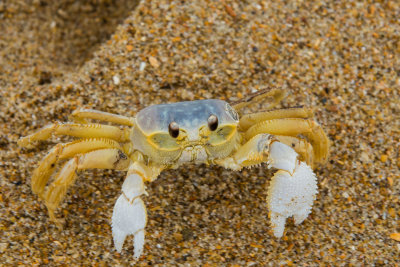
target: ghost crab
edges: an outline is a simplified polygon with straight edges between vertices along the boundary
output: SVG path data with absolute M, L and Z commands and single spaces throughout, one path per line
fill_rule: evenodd
M 266 162 L 268 167 L 278 169 L 271 181 L 267 201 L 272 228 L 275 236 L 279 238 L 283 235 L 286 218 L 293 216 L 296 224 L 300 223 L 309 215 L 317 190 L 316 178 L 311 168 L 316 163 L 325 161 L 328 155 L 329 141 L 322 128 L 312 118 L 312 110 L 302 107 L 272 110 L 244 115 L 239 119 L 238 112 L 245 107 L 263 99 L 272 98 L 270 108 L 274 107 L 285 95 L 284 91 L 275 89 L 261 91 L 231 105 L 224 101 L 213 99 L 150 106 L 142 110 L 133 118 L 92 110 L 81 109 L 72 113 L 72 118 L 76 123 L 55 123 L 19 140 L 19 146 L 30 146 L 33 141 L 47 139 L 54 135 L 66 135 L 81 138 L 73 142 L 58 144 L 50 150 L 34 172 L 31 181 L 32 189 L 45 203 L 52 221 L 57 222 L 54 212 L 65 195 L 69 186 L 75 181 L 77 171 L 90 168 L 113 169 L 127 171 L 127 176 L 122 186 L 122 192 L 115 204 L 112 216 L 112 230 L 115 247 L 120 252 L 127 235 L 134 235 L 134 255 L 137 259 L 142 254 L 147 218 L 146 208 L 140 196 L 146 195 L 144 182 L 150 182 L 156 179 L 162 170 L 178 167 L 186 162 L 216 164 L 234 170 L 238 170 Z M 60 160 L 66 160 L 50 185 L 46 189 L 46 185 Z M 88 123 L 88 118 L 121 125 L 126 127 Z

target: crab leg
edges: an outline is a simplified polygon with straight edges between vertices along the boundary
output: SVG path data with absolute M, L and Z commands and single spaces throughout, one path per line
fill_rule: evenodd
M 18 145 L 25 147 L 30 145 L 33 141 L 49 139 L 52 135 L 65 135 L 83 138 L 106 138 L 115 140 L 119 142 L 125 142 L 129 140 L 129 133 L 128 129 L 120 129 L 114 126 L 98 124 L 78 124 L 68 123 L 62 124 L 55 122 L 57 123 L 52 124 L 41 129 L 35 133 L 22 138 L 18 140 Z
M 81 154 L 100 149 L 111 148 L 121 149 L 119 143 L 115 141 L 110 139 L 100 138 L 92 138 L 90 139 L 83 139 L 68 143 L 62 144 L 58 144 L 51 149 L 50 151 L 40 163 L 33 173 L 31 184 L 33 192 L 37 194 L 43 198 L 44 189 L 48 181 L 55 169 L 57 162 L 61 159 L 65 159 L 70 158 L 78 154 Z
M 271 98 L 270 101 L 271 102 L 267 108 L 267 109 L 271 109 L 277 105 L 285 98 L 287 94 L 285 90 L 281 89 L 271 88 L 265 88 L 249 95 L 243 99 L 240 100 L 229 104 L 238 112 L 240 113 L 240 110 L 248 106 L 256 103 L 266 99 L 267 98 Z
M 288 118 L 309 118 L 313 117 L 313 113 L 312 109 L 303 107 L 297 107 L 293 108 L 278 109 L 267 111 L 256 113 L 252 113 L 244 115 L 240 118 L 239 124 L 239 128 L 243 131 L 247 130 L 253 125 L 260 122 L 268 120 Z
M 115 203 L 112 218 L 112 228 L 114 243 L 117 251 L 121 252 L 125 240 L 128 235 L 134 235 L 134 257 L 139 258 L 143 250 L 145 231 L 144 229 L 147 222 L 147 214 L 145 206 L 140 196 L 147 193 L 145 190 L 144 181 L 149 180 L 153 180 L 157 177 L 161 170 L 161 168 L 152 168 L 138 162 L 134 162 L 129 168 L 127 177 L 124 182 L 122 188 L 122 193 Z
M 75 110 L 71 115 L 71 117 L 75 122 L 82 123 L 86 124 L 87 123 L 86 119 L 92 119 L 110 122 L 122 125 L 131 126 L 135 125 L 134 124 L 132 118 L 131 118 L 124 116 L 101 111 L 89 109 L 78 109 L 80 110 Z
M 317 192 L 317 184 L 315 175 L 310 167 L 297 159 L 298 155 L 294 149 L 287 145 L 280 142 L 274 136 L 267 134 L 258 134 L 251 139 L 245 144 L 230 158 L 218 161 L 220 165 L 236 170 L 246 166 L 250 166 L 259 164 L 263 162 L 267 162 L 270 169 L 272 167 L 278 169 L 272 179 L 268 191 L 267 203 L 270 213 L 271 224 L 276 237 L 282 237 L 285 224 L 287 218 L 293 216 L 295 220 L 296 225 L 301 223 L 308 215 L 311 211 L 311 208 Z
M 105 169 L 123 170 L 127 169 L 130 161 L 126 155 L 119 149 L 103 149 L 76 156 L 64 164 L 53 183 L 52 182 L 42 197 L 44 200 L 49 212 L 50 219 L 58 224 L 57 220 L 55 217 L 54 212 L 65 195 L 68 188 L 75 180 L 76 176 L 76 171 L 84 169 L 94 168 Z
M 264 121 L 258 123 L 249 128 L 245 133 L 245 138 L 249 139 L 261 133 L 267 133 L 277 135 L 283 135 L 296 136 L 301 134 L 307 137 L 310 141 L 314 149 L 314 159 L 318 162 L 322 162 L 326 160 L 328 155 L 329 145 L 329 140 L 320 125 L 314 121 L 310 119 L 294 118 L 286 118 L 282 119 L 276 119 Z

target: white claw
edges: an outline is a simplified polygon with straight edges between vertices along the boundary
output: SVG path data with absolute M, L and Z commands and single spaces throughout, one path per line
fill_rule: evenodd
M 274 231 L 274 235 L 279 238 L 283 235 L 285 223 L 287 218 L 293 216 L 296 225 L 301 223 L 310 214 L 317 190 L 317 184 L 316 177 L 311 168 L 303 162 L 300 162 L 294 169 L 292 173 L 286 170 L 280 170 L 273 176 L 268 193 L 267 201 L 270 212 L 271 224 Z
M 127 235 L 134 234 L 134 257 L 139 258 L 143 250 L 144 240 L 144 230 L 147 220 L 146 208 L 143 202 L 140 198 L 140 195 L 146 194 L 142 179 L 138 174 L 131 174 L 126 179 L 122 187 L 123 194 L 118 198 L 115 204 L 112 217 L 112 229 L 115 247 L 118 252 L 121 252 L 124 241 Z
M 298 154 L 289 146 L 286 145 L 280 142 L 273 142 L 271 145 L 269 152 L 268 166 L 283 170 L 285 170 L 292 173 L 296 165 L 297 159 Z

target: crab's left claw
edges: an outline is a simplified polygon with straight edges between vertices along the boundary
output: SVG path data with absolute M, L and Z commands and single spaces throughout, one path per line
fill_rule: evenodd
M 285 223 L 287 218 L 293 216 L 296 225 L 301 223 L 310 214 L 317 190 L 317 184 L 316 177 L 311 168 L 303 162 L 297 160 L 297 153 L 291 147 L 279 142 L 272 142 L 269 154 L 269 167 L 273 167 L 279 169 L 273 177 L 268 192 L 267 202 L 270 213 L 270 218 L 275 237 L 282 237 L 284 230 Z
M 147 221 L 147 215 L 145 206 L 140 196 L 146 193 L 141 175 L 134 173 L 127 176 L 122 187 L 122 193 L 115 204 L 112 217 L 112 230 L 116 251 L 121 252 L 124 241 L 127 235 L 134 234 L 134 257 L 139 258 L 143 250 L 145 231 L 144 229 Z

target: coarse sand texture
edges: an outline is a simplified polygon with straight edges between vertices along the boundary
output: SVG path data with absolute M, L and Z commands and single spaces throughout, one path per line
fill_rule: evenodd
M 399 1 L 167 1 L 162 0 L 144 1 L 58 1 L 23 0 L 19 1 L 0 1 L 0 266 L 133 266 L 349 266 L 400 266 L 400 5 Z M 46 207 L 32 191 L 30 185 L 32 173 L 38 163 L 55 144 L 72 140 L 67 137 L 55 137 L 32 148 L 19 148 L 17 140 L 55 121 L 66 122 L 73 111 L 79 108 L 88 108 L 129 116 L 150 105 L 213 98 L 233 102 L 265 87 L 282 89 L 289 94 L 280 107 L 306 106 L 313 109 L 316 121 L 322 126 L 331 141 L 330 155 L 326 164 L 316 166 L 315 171 L 318 193 L 308 217 L 298 226 L 292 218 L 287 219 L 282 239 L 275 238 L 266 199 L 274 170 L 268 169 L 267 164 L 237 172 L 215 166 L 190 165 L 162 172 L 158 179 L 145 185 L 149 196 L 142 196 L 148 212 L 144 249 L 139 261 L 135 261 L 132 238 L 126 239 L 121 254 L 115 250 L 111 228 L 112 209 L 121 191 L 126 172 L 106 170 L 86 170 L 81 172 L 56 212 L 63 225 L 62 230 L 50 222 Z M 257 105 L 245 109 L 252 113 L 264 107 Z

